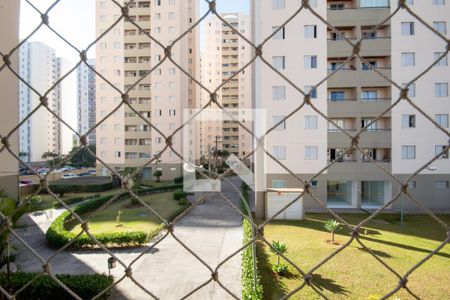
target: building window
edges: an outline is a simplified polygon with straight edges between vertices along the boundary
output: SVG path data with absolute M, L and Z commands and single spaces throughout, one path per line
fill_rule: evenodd
M 317 25 L 305 25 L 304 28 L 304 38 L 306 39 L 317 38 Z
M 283 56 L 274 56 L 272 59 L 273 63 L 273 67 L 278 70 L 282 70 L 285 69 L 285 57 Z
M 286 91 L 285 86 L 273 86 L 272 89 L 272 99 L 275 100 L 285 100 L 286 95 Z
M 409 85 L 408 90 L 408 97 L 415 97 L 416 95 L 416 87 L 415 83 L 411 83 L 413 84 Z M 404 88 L 408 85 L 406 83 L 402 83 L 402 87 Z
M 116 158 L 120 158 L 121 156 L 121 152 L 119 151 L 115 151 L 114 154 L 115 159 Z
M 285 180 L 272 180 L 272 188 L 285 188 L 287 187 L 286 182 Z
M 447 114 L 436 114 L 435 116 L 435 120 L 437 124 L 443 128 L 448 128 L 449 126 L 449 115 Z
M 318 127 L 318 117 L 313 115 L 308 115 L 306 116 L 305 117 L 305 129 L 317 129 Z
M 389 0 L 360 0 L 360 7 L 365 8 L 370 7 L 374 8 L 383 7 L 389 7 Z
M 279 29 L 280 27 L 279 26 L 276 26 L 272 27 L 272 28 L 274 32 L 277 31 L 273 37 L 274 40 L 284 40 L 285 38 L 285 27 L 283 27 L 280 29 Z
M 317 160 L 318 158 L 318 146 L 305 146 L 305 160 Z
M 445 0 L 434 0 L 432 1 L 433 5 L 445 5 Z
M 401 23 L 402 35 L 409 36 L 414 35 L 414 22 L 403 22 Z
M 273 126 L 280 124 L 274 129 L 279 130 L 285 130 L 286 128 L 286 122 L 282 120 L 284 120 L 285 116 L 274 116 L 272 117 L 273 121 Z
M 444 52 L 434 52 L 434 60 L 439 62 L 435 65 L 438 66 L 447 66 L 448 64 L 448 59 L 447 55 L 443 56 L 444 55 Z M 443 57 L 441 58 L 442 55 Z
M 447 34 L 446 33 L 446 22 L 440 21 L 436 21 L 438 22 L 433 22 L 433 28 L 437 31 L 443 35 Z
M 448 83 L 435 83 L 435 96 L 438 97 L 447 97 L 448 95 Z
M 402 66 L 414 66 L 415 64 L 415 53 L 413 52 L 402 52 L 401 55 Z
M 286 158 L 286 146 L 274 146 L 273 149 L 273 155 L 276 159 L 281 160 L 285 160 Z
M 403 145 L 402 148 L 402 159 L 405 160 L 411 160 L 416 158 L 416 146 L 414 145 Z
M 176 4 L 176 0 L 168 0 L 170 6 L 171 5 L 175 5 Z
M 377 91 L 375 90 L 364 90 L 366 91 L 362 91 L 361 94 L 362 101 L 376 101 L 378 97 Z
M 436 145 L 435 148 L 435 156 L 442 154 L 438 157 L 441 159 L 448 159 L 449 157 L 449 152 L 447 148 L 446 150 L 446 145 Z
M 403 114 L 402 117 L 402 128 L 415 128 L 416 126 L 416 116 L 414 115 Z
M 343 101 L 345 98 L 345 93 L 342 91 L 333 91 L 329 93 L 329 100 L 332 101 Z
M 308 55 L 304 56 L 304 67 L 307 69 L 312 69 L 317 68 L 317 56 L 315 55 Z
M 449 189 L 449 181 L 435 181 L 435 184 L 434 185 L 436 189 Z
M 273 0 L 273 9 L 284 9 L 285 7 L 285 0 Z
M 305 93 L 309 93 L 312 99 L 317 99 L 317 89 L 312 86 L 305 86 L 304 89 Z

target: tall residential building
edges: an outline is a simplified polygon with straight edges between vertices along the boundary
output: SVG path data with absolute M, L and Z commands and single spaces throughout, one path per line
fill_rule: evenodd
M 146 167 L 143 172 L 144 178 L 151 178 L 155 168 L 162 168 L 164 178 L 173 178 L 182 174 L 182 162 L 171 149 L 159 154 L 166 146 L 166 142 L 160 134 L 149 125 L 149 121 L 167 136 L 183 123 L 183 110 L 196 107 L 199 98 L 197 86 L 176 66 L 168 60 L 161 63 L 166 52 L 146 34 L 150 35 L 166 46 L 183 34 L 197 19 L 198 1 L 168 0 L 170 1 L 135 1 L 129 5 L 129 19 L 121 21 L 97 43 L 96 56 L 96 70 L 111 81 L 118 90 L 125 91 L 137 83 L 129 93 L 129 100 L 139 115 L 128 107 L 123 106 L 99 126 L 97 133 L 97 155 L 110 166 L 118 169 L 142 166 L 156 155 L 160 155 L 161 163 L 157 166 L 153 164 Z M 181 68 L 198 79 L 198 49 L 197 30 L 193 29 L 170 49 L 172 58 Z M 96 81 L 97 91 L 97 122 L 101 121 L 122 101 L 121 94 L 98 77 Z M 96 29 L 99 37 L 116 19 L 121 12 L 113 2 L 97 0 Z M 172 137 L 172 145 L 177 152 L 182 154 L 182 131 Z M 106 174 L 107 169 L 99 164 L 99 173 Z M 141 29 L 132 24 L 130 20 L 139 25 Z M 152 68 L 156 69 L 149 75 Z M 124 5 L 123 1 L 117 1 Z
M 79 133 L 84 134 L 96 125 L 96 82 L 95 73 L 85 64 L 81 64 L 77 70 L 77 129 Z M 89 145 L 96 144 L 96 139 L 95 130 L 87 136 Z M 95 60 L 91 59 L 86 62 L 92 67 L 95 68 Z
M 0 88 L 2 99 L 2 109 L 0 109 L 0 118 L 1 122 L 0 131 L 0 135 L 4 137 L 19 123 L 19 115 L 18 96 L 19 90 L 18 79 L 5 67 L 0 73 Z M 19 43 L 19 24 L 17 21 L 19 17 L 20 5 L 19 1 L 3 1 L 0 10 L 0 35 L 2 38 L 0 49 L 0 53 L 7 53 Z M 10 153 L 5 150 L 0 153 L 0 189 L 9 197 L 14 198 L 18 198 L 18 175 L 19 163 Z M 8 139 L 11 151 L 18 154 L 19 148 L 18 134 L 16 130 Z M 19 63 L 19 56 L 17 51 L 10 58 L 12 69 L 17 70 Z
M 215 16 L 210 16 L 204 21 L 205 31 L 205 51 L 202 55 L 201 69 L 202 75 L 202 84 L 210 90 L 214 90 L 224 82 L 234 75 L 251 60 L 251 46 L 227 25 Z M 207 160 L 214 153 L 214 149 L 222 149 L 241 158 L 246 156 L 252 148 L 252 137 L 240 127 L 238 123 L 228 120 L 224 120 L 220 122 L 203 122 L 200 136 L 201 156 Z M 231 112 L 236 116 L 243 115 L 237 110 L 244 109 L 252 109 L 251 68 L 247 68 L 233 78 L 218 91 L 218 101 L 223 107 Z M 241 13 L 228 13 L 221 16 L 241 34 L 248 37 L 252 36 L 250 30 L 251 25 L 249 16 Z M 202 107 L 211 99 L 206 91 L 202 91 Z M 239 117 L 240 121 L 245 119 Z
M 54 49 L 41 42 L 28 42 L 23 44 L 20 50 L 20 76 L 36 90 L 43 94 L 68 70 L 68 62 L 60 58 L 56 57 Z M 54 152 L 60 154 L 64 154 L 61 136 L 61 125 L 59 120 L 43 107 L 40 107 L 20 128 L 20 152 L 24 153 L 25 160 L 34 161 L 42 161 L 42 155 L 46 152 Z M 20 82 L 20 111 L 19 113 L 21 121 L 34 109 L 40 104 L 39 96 L 35 93 L 22 82 Z M 62 98 L 66 95 L 62 84 L 58 84 L 47 96 L 49 108 L 58 115 L 62 117 Z
M 332 1 L 317 0 L 309 2 L 313 9 L 343 34 L 337 34 L 308 11 L 303 11 L 265 45 L 262 55 L 295 84 L 310 93 L 313 105 L 351 135 L 367 126 L 400 97 L 400 91 L 387 80 L 374 72 L 372 68 L 398 83 L 407 83 L 424 70 L 444 51 L 446 43 L 403 10 L 388 22 L 383 21 L 392 13 L 397 3 L 391 7 L 388 0 Z M 400 187 L 386 172 L 370 162 L 369 156 L 386 170 L 403 179 L 417 170 L 449 144 L 446 134 L 436 129 L 432 123 L 403 100 L 397 107 L 385 114 L 362 133 L 358 143 L 364 155 L 355 149 L 348 150 L 352 140 L 307 105 L 269 135 L 266 142 L 266 149 L 304 180 L 308 180 L 333 160 L 337 162 L 311 183 L 313 193 L 329 207 L 370 209 L 380 207 L 392 199 L 399 191 Z M 256 62 L 254 87 L 256 108 L 267 108 L 268 128 L 301 104 L 303 96 L 261 62 Z M 447 129 L 450 109 L 448 93 L 448 65 L 445 59 L 409 89 L 411 99 L 442 126 Z M 410 194 L 430 208 L 435 209 L 448 208 L 450 162 L 447 153 L 410 182 Z M 301 3 L 295 0 L 254 1 L 252 3 L 256 44 L 260 43 L 292 15 Z M 443 1 L 414 1 L 413 9 L 421 12 L 421 17 L 448 38 L 446 27 L 449 21 L 448 4 Z M 299 188 L 301 184 L 271 159 L 267 159 L 265 182 L 269 188 Z M 353 50 L 343 36 L 353 41 L 364 38 L 360 53 L 367 63 L 355 58 L 347 60 Z M 411 201 L 396 201 L 388 208 L 419 210 Z M 257 211 L 260 216 L 265 214 L 265 193 L 259 193 Z M 316 209 L 321 207 L 313 199 L 305 196 L 305 208 Z M 315 90 L 310 89 L 337 68 L 341 69 Z M 374 26 L 383 22 L 384 24 L 373 31 Z

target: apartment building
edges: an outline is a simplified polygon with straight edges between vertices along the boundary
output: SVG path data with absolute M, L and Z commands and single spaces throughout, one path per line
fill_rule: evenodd
M 59 154 L 66 153 L 71 148 L 67 143 L 71 143 L 71 136 L 69 142 L 63 144 L 61 133 L 62 130 L 60 121 L 46 109 L 42 107 L 33 114 L 20 128 L 20 151 L 24 154 L 23 159 L 33 162 L 42 161 L 42 155 L 46 152 L 54 152 Z M 55 50 L 42 42 L 27 42 L 22 45 L 20 49 L 20 76 L 36 90 L 43 94 L 69 69 L 69 63 L 63 59 L 56 57 Z M 40 104 L 39 96 L 21 81 L 19 87 L 20 92 L 19 96 L 20 108 L 19 113 L 21 121 L 34 109 Z M 67 97 L 65 93 L 67 80 L 57 86 L 47 95 L 49 108 L 58 115 L 63 117 L 62 112 L 63 98 Z
M 0 115 L 1 124 L 0 129 L 0 135 L 4 137 L 19 123 L 19 113 L 18 98 L 19 90 L 18 79 L 11 74 L 8 69 L 3 69 L 0 73 L 0 89 L 3 100 Z M 4 1 L 0 7 L 0 34 L 2 41 L 0 48 L 0 53 L 7 53 L 19 43 L 19 25 L 17 21 L 19 17 L 20 5 L 19 1 Z M 7 150 L 0 152 L 0 190 L 9 197 L 18 198 L 18 162 Z M 11 151 L 18 154 L 19 148 L 19 136 L 16 130 L 8 139 Z M 11 67 L 17 71 L 19 64 L 19 56 L 18 52 L 10 57 L 11 63 Z
M 202 84 L 210 90 L 214 90 L 224 82 L 234 75 L 251 60 L 251 47 L 237 33 L 215 16 L 210 16 L 204 21 L 205 31 L 205 50 L 202 56 L 201 70 L 202 74 Z M 225 150 L 234 155 L 241 158 L 245 157 L 252 149 L 252 137 L 227 115 L 223 114 L 223 121 L 216 121 L 203 122 L 200 135 L 201 155 L 204 161 L 210 160 L 216 150 Z M 218 91 L 218 102 L 234 116 L 242 121 L 247 121 L 243 109 L 252 109 L 251 68 L 247 68 L 234 77 Z M 220 16 L 229 24 L 241 34 L 251 37 L 249 16 L 242 13 L 228 13 Z M 202 91 L 202 107 L 211 99 L 206 91 Z
M 129 18 L 121 21 L 97 43 L 96 56 L 96 69 L 113 83 L 114 89 L 98 77 L 96 81 L 97 90 L 96 117 L 98 122 L 102 121 L 111 111 L 121 103 L 121 92 L 133 88 L 128 94 L 130 103 L 139 114 L 127 107 L 123 106 L 101 124 L 97 131 L 97 155 L 110 166 L 117 169 L 142 166 L 155 156 L 159 156 L 160 163 L 146 166 L 143 173 L 144 178 L 151 178 L 155 168 L 160 168 L 163 172 L 162 178 L 172 178 L 182 175 L 182 160 L 170 149 L 161 153 L 166 146 L 166 141 L 157 131 L 151 128 L 150 123 L 167 136 L 182 124 L 183 110 L 196 107 L 199 97 L 195 84 L 174 64 L 168 60 L 162 62 L 166 51 L 150 38 L 148 34 L 165 46 L 170 44 L 193 25 L 197 17 L 198 1 L 159 0 L 157 1 L 135 1 L 129 4 Z M 171 48 L 171 57 L 182 69 L 198 78 L 198 49 L 197 30 L 192 30 Z M 97 1 L 96 28 L 98 37 L 121 15 L 120 8 L 110 1 Z M 182 132 L 172 137 L 172 144 L 177 153 L 182 154 Z M 107 169 L 99 163 L 98 168 L 100 174 L 107 174 Z M 140 28 L 136 27 L 130 20 L 138 24 Z M 119 4 L 127 4 L 120 0 Z
M 309 1 L 312 8 L 342 33 L 337 34 L 308 12 L 303 11 L 267 43 L 263 52 L 265 58 L 278 70 L 309 94 L 312 103 L 337 125 L 352 135 L 366 127 L 358 142 L 363 154 L 354 149 L 348 149 L 352 141 L 335 126 L 320 116 L 307 105 L 267 137 L 266 149 L 304 180 L 308 180 L 328 164 L 336 162 L 311 183 L 314 194 L 332 208 L 355 208 L 371 209 L 379 207 L 391 200 L 399 191 L 399 186 L 385 171 L 369 161 L 374 160 L 386 170 L 404 179 L 442 150 L 449 143 L 445 133 L 439 131 L 425 118 L 404 101 L 393 110 L 385 114 L 376 123 L 371 122 L 387 110 L 399 97 L 400 91 L 387 80 L 371 69 L 375 69 L 386 77 L 400 83 L 407 83 L 430 65 L 446 47 L 445 43 L 403 11 L 374 31 L 373 27 L 386 19 L 394 9 L 387 0 L 321 1 Z M 268 128 L 272 126 L 301 103 L 303 96 L 267 67 L 258 61 L 255 68 L 256 74 L 254 85 L 256 107 L 267 109 Z M 450 107 L 448 100 L 448 66 L 444 59 L 436 68 L 414 85 L 410 86 L 410 96 L 423 102 L 415 102 L 438 122 L 448 129 L 448 114 Z M 436 209 L 449 208 L 449 165 L 448 154 L 444 154 L 438 161 L 415 177 L 411 184 L 410 193 L 428 207 Z M 258 44 L 288 18 L 302 4 L 299 0 L 274 0 L 264 3 L 253 1 L 255 40 Z M 448 3 L 430 0 L 426 3 L 414 4 L 414 9 L 423 13 L 426 20 L 444 35 L 448 21 Z M 274 188 L 297 188 L 302 186 L 275 162 L 267 158 L 266 171 L 266 186 Z M 364 37 L 360 55 L 365 59 L 364 63 L 357 58 L 346 60 L 352 53 L 352 47 L 345 41 L 344 37 L 354 41 Z M 394 203 L 390 208 L 418 209 L 414 204 L 406 200 Z M 304 201 L 304 206 L 312 211 L 321 207 L 308 196 Z M 265 214 L 264 193 L 259 193 L 259 215 Z M 339 67 L 339 71 L 316 89 L 311 88 Z
M 77 70 L 77 129 L 79 133 L 83 134 L 85 133 L 96 125 L 96 78 L 94 71 L 89 68 L 86 64 L 81 64 Z M 88 136 L 88 143 L 91 145 L 96 144 L 96 139 L 95 130 L 90 134 Z M 86 62 L 92 67 L 95 68 L 95 59 L 91 59 Z

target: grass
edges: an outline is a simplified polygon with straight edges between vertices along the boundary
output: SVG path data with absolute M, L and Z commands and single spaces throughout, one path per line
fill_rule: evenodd
M 402 230 L 398 215 L 382 215 L 369 223 L 365 228 L 367 233 L 360 236 L 364 244 L 375 252 L 385 262 L 401 275 L 405 274 L 410 268 L 438 246 L 446 237 L 446 231 L 428 216 L 420 215 L 407 215 Z M 325 264 L 315 271 L 312 281 L 315 286 L 330 299 L 367 299 L 371 296 L 381 297 L 397 286 L 398 278 L 387 270 L 384 266 L 362 248 L 357 242 L 353 241 L 350 245 Z M 341 245 L 334 245 L 327 242 L 332 236 L 323 227 L 325 221 L 330 216 L 323 214 L 308 214 L 304 221 L 275 221 L 264 227 L 264 236 L 270 243 L 274 240 L 286 242 L 288 247 L 287 257 L 304 271 L 308 271 L 350 239 L 350 232 L 342 226 L 336 233 L 335 240 Z M 447 244 L 440 252 L 425 263 L 409 276 L 407 285 L 420 299 L 446 299 L 450 293 L 450 245 Z M 258 242 L 258 255 L 265 296 L 264 299 L 278 299 L 301 285 L 302 277 L 290 264 L 288 277 L 278 277 L 271 271 L 271 266 L 276 263 L 276 257 L 265 244 Z M 307 285 L 291 299 L 323 299 Z M 343 218 L 352 225 L 358 223 L 368 215 L 341 214 Z M 414 299 L 402 288 L 393 299 Z M 446 223 L 450 224 L 450 216 L 440 216 Z
M 174 184 L 174 182 L 172 181 L 164 181 L 158 182 L 155 180 L 142 180 L 142 184 L 145 185 L 153 187 L 161 187 L 166 186 L 170 184 Z
M 89 228 L 91 233 L 96 234 L 107 232 L 142 231 L 147 232 L 151 232 L 159 227 L 162 222 L 153 213 L 143 206 L 137 206 L 129 207 L 130 201 L 128 198 L 114 203 L 97 214 L 93 219 L 89 221 Z M 172 199 L 172 193 L 159 193 L 140 197 L 147 203 L 159 214 L 166 220 L 179 213 L 185 209 L 185 206 L 180 206 L 177 201 Z M 122 212 L 120 226 L 116 222 L 117 215 L 119 210 Z M 78 232 L 82 229 L 79 224 L 70 231 Z M 90 213 L 81 216 L 84 218 L 87 217 Z

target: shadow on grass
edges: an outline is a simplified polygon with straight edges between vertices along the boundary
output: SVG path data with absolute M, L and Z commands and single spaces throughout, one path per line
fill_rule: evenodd
M 289 291 L 286 285 L 279 280 L 277 278 L 273 273 L 271 267 L 269 260 L 269 256 L 265 250 L 265 245 L 261 242 L 256 242 L 256 248 L 258 260 L 258 267 L 260 271 L 261 277 L 261 282 L 264 288 L 264 299 L 279 299 L 286 295 Z
M 392 254 L 391 256 L 389 253 L 379 250 L 371 249 L 371 252 L 378 256 L 378 257 L 385 258 L 392 258 Z M 367 249 L 362 247 L 358 247 L 357 249 L 359 250 L 370 254 L 368 250 Z
M 427 254 L 428 254 L 434 249 L 426 249 L 412 246 L 404 244 L 397 243 L 389 241 L 382 240 L 366 237 L 361 237 L 362 240 L 365 240 L 382 244 L 400 248 L 412 251 L 421 252 Z M 437 253 L 436 252 L 435 256 L 440 256 L 446 258 L 450 258 L 450 255 L 441 251 Z M 372 251 L 376 253 L 379 252 L 372 249 Z
M 322 277 L 320 274 L 314 274 L 312 275 L 312 279 L 311 281 L 314 286 L 321 291 L 322 291 L 326 290 L 330 292 L 334 295 L 343 295 L 345 296 L 349 294 L 349 291 L 344 287 L 336 283 L 334 280 Z

